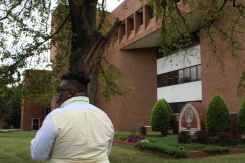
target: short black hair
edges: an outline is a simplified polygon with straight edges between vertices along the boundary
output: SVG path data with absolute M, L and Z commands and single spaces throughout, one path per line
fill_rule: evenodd
M 86 85 L 90 82 L 90 78 L 86 75 L 84 71 L 79 71 L 75 72 L 68 72 L 64 74 L 61 76 L 61 80 L 73 80 L 77 81 L 82 84 L 85 85 Z
M 87 91 L 87 85 L 89 84 L 90 80 L 90 79 L 86 74 L 84 71 L 78 71 L 74 72 L 70 71 L 72 72 L 68 72 L 64 74 L 61 76 L 61 80 L 70 80 L 73 86 L 80 90 L 81 89 L 85 91 Z

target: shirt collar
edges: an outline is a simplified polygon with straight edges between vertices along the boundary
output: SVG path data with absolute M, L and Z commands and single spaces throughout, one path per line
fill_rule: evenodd
M 68 105 L 72 103 L 72 104 L 75 103 L 89 103 L 89 98 L 85 96 L 76 96 L 78 97 L 74 97 L 67 99 L 65 102 L 64 101 L 60 107 L 61 108 L 63 108 Z

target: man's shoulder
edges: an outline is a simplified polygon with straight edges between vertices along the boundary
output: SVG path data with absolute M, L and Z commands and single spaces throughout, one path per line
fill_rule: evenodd
M 99 108 L 91 104 L 87 103 L 74 103 L 70 104 L 64 107 L 64 110 L 70 110 L 83 109 L 100 110 Z
M 54 116 L 58 114 L 65 113 L 70 111 L 81 110 L 85 110 L 83 111 L 87 110 L 96 111 L 100 111 L 104 113 L 104 111 L 103 111 L 97 107 L 91 104 L 87 103 L 74 103 L 76 104 L 71 104 L 64 106 L 66 107 L 61 108 L 57 108 L 50 113 L 51 116 Z

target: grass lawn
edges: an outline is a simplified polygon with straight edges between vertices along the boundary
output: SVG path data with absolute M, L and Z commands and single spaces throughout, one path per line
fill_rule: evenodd
M 180 159 L 182 160 L 174 159 L 170 159 L 151 154 L 145 153 L 138 150 L 134 148 L 125 148 L 118 146 L 114 145 L 112 148 L 110 158 L 111 163 L 156 163 L 181 162 L 196 163 L 194 162 L 203 163 L 217 163 L 222 162 L 227 163 L 231 162 L 240 163 L 244 162 L 245 158 L 245 154 L 228 155 L 224 156 L 220 156 L 192 159 Z M 30 154 L 30 143 L 31 139 L 35 136 L 35 132 L 0 132 L 0 163 L 33 163 Z

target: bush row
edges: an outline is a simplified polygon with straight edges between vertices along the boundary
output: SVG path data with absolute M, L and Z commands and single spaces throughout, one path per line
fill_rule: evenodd
M 185 151 L 181 150 L 176 147 L 172 146 L 161 146 L 155 143 L 150 143 L 152 142 L 147 143 L 141 142 L 137 142 L 139 143 L 136 143 L 135 147 L 142 149 L 149 149 L 157 151 L 163 152 L 170 155 L 177 157 L 175 158 L 180 158 L 187 157 L 187 153 Z

